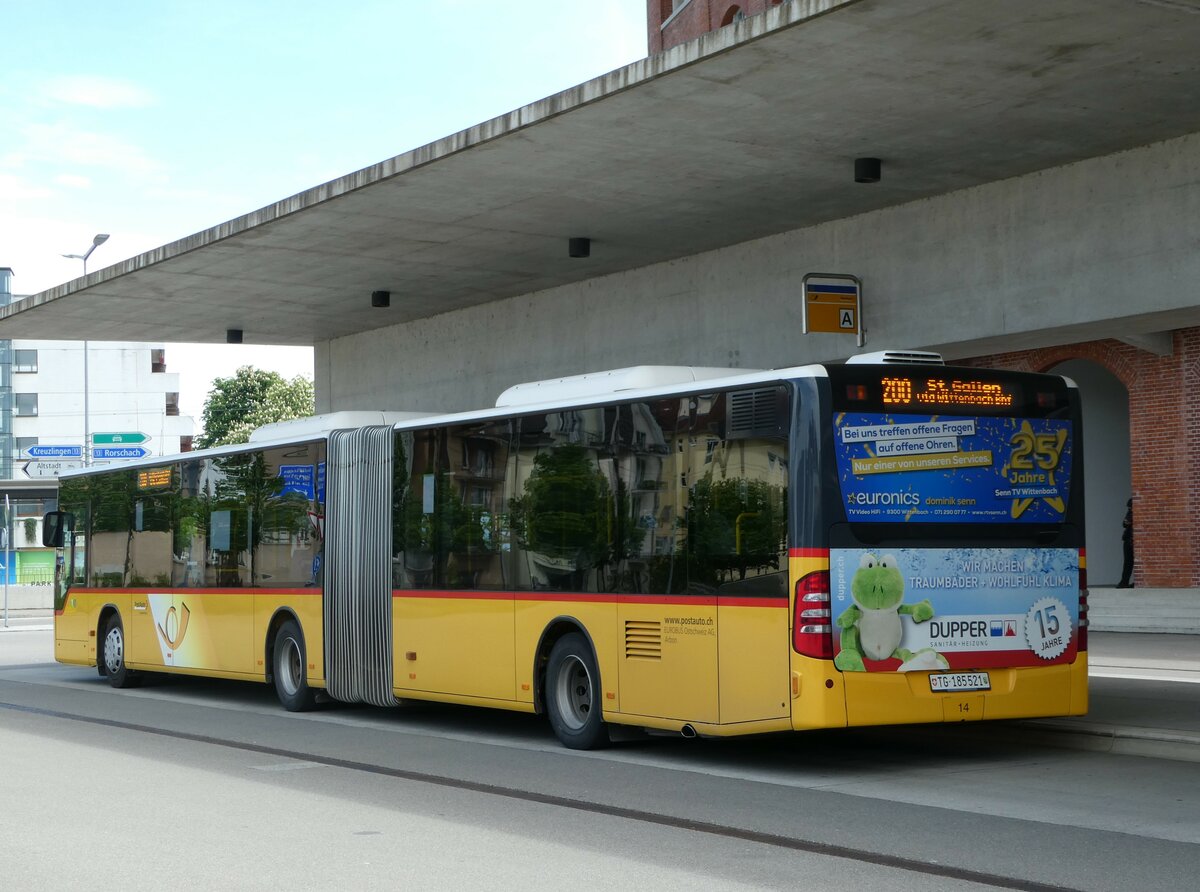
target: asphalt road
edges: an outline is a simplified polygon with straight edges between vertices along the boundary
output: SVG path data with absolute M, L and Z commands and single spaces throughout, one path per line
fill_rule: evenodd
M 1195 763 L 1040 748 L 1007 734 L 997 741 L 953 727 L 827 732 L 724 741 L 642 738 L 591 754 L 563 750 L 537 717 L 437 705 L 388 710 L 331 706 L 303 716 L 283 712 L 265 686 L 174 678 L 116 692 L 92 671 L 49 662 L 49 632 L 21 631 L 0 635 L 0 886 L 25 890 L 113 885 L 128 889 L 473 887 L 483 889 L 643 886 L 660 889 L 1038 889 L 1137 890 L 1193 888 L 1200 866 L 1200 769 Z M 1121 679 L 1121 684 L 1142 684 L 1148 697 L 1166 697 L 1182 682 Z

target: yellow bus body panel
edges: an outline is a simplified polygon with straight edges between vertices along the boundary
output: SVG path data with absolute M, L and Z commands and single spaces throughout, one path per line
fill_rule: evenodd
M 732 598 L 733 606 L 727 600 L 718 607 L 719 716 L 721 725 L 726 725 L 788 718 L 790 713 L 789 676 L 789 609 L 785 606 L 738 606 Z
M 514 661 L 514 609 L 512 596 L 498 598 L 452 597 L 444 593 L 423 597 L 412 592 L 393 599 L 393 665 L 395 693 L 399 696 L 414 696 L 420 692 L 498 700 L 515 700 Z
M 105 631 L 98 628 L 100 612 L 105 605 L 112 604 L 121 612 L 123 617 L 129 613 L 130 600 L 129 595 L 118 590 L 98 592 L 85 591 L 69 593 L 62 610 L 55 613 L 55 657 L 57 661 L 69 664 L 96 666 L 99 642 Z
M 618 608 L 615 597 L 583 597 L 547 595 L 536 599 L 522 592 L 515 599 L 515 652 L 518 656 L 516 666 L 517 696 L 521 702 L 534 704 L 535 674 L 543 668 L 536 665 L 538 650 L 546 631 L 557 622 L 573 623 L 583 628 L 585 637 L 589 639 L 595 655 L 600 676 L 598 696 L 602 699 L 604 711 L 620 709 L 621 672 L 619 666 L 619 651 L 616 633 Z
M 1087 655 L 1081 655 L 1073 663 L 1029 668 L 987 669 L 992 688 L 988 691 L 934 692 L 930 690 L 929 672 L 885 673 L 846 673 L 847 715 L 851 726 L 967 721 L 1058 716 L 1081 714 L 1086 711 L 1086 697 L 1078 704 L 1078 677 L 1082 677 L 1086 689 Z
M 82 590 L 69 593 L 63 610 L 55 615 L 56 660 L 79 665 L 96 665 L 104 634 L 98 620 L 103 609 L 111 604 L 120 615 L 125 636 L 126 664 L 132 669 L 266 680 L 265 660 L 269 624 L 277 611 L 285 608 L 296 615 L 306 641 L 308 681 L 318 687 L 324 684 L 322 599 L 319 590 L 304 593 L 249 590 L 219 591 L 196 589 L 162 591 Z
M 259 677 L 264 678 L 269 667 L 265 665 L 267 649 L 272 646 L 270 627 L 272 621 L 280 611 L 288 611 L 294 614 L 301 627 L 305 645 L 308 683 L 315 687 L 325 687 L 324 644 L 324 617 L 322 591 L 317 588 L 303 590 L 303 595 L 292 592 L 273 592 L 269 590 L 256 593 L 254 597 L 254 628 L 252 636 L 252 671 Z
M 617 701 L 621 712 L 687 721 L 719 722 L 717 609 L 714 597 L 712 604 L 623 601 L 617 605 L 618 655 L 620 695 Z
M 834 666 L 832 660 L 813 658 L 796 652 L 792 643 L 793 623 L 797 614 L 795 600 L 797 586 L 802 578 L 813 572 L 828 572 L 829 566 L 828 554 L 821 556 L 793 556 L 789 559 L 790 579 L 790 602 L 787 649 L 790 659 L 791 673 L 788 681 L 791 706 L 792 729 L 799 730 L 844 727 L 846 723 L 846 696 L 841 674 Z

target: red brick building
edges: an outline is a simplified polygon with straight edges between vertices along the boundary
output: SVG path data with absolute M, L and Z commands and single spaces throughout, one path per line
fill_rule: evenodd
M 1200 328 L 1188 328 L 1174 331 L 1170 355 L 1161 355 L 1115 340 L 1070 344 L 977 357 L 968 362 L 972 365 L 1042 372 L 1057 371 L 1072 375 L 1062 364 L 1074 361 L 1094 364 L 1114 375 L 1127 392 L 1130 482 L 1134 501 L 1135 584 L 1143 587 L 1194 587 L 1200 585 L 1195 552 L 1200 533 L 1200 441 Z M 1083 386 L 1086 436 L 1089 442 L 1125 434 L 1114 426 L 1098 429 L 1099 417 L 1089 424 L 1089 408 L 1098 416 L 1103 407 L 1089 405 L 1088 388 Z M 1089 488 L 1114 486 L 1104 469 L 1088 464 Z M 1107 546 L 1089 544 L 1092 552 L 1101 547 L 1121 548 L 1114 540 Z
M 729 25 L 746 17 L 761 13 L 772 7 L 780 5 L 783 0 L 690 0 L 647 0 L 648 36 L 649 53 L 653 54 L 693 39 L 718 28 Z

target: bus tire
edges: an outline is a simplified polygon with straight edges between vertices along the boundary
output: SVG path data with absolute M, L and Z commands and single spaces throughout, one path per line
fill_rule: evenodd
M 602 718 L 600 677 L 595 657 L 589 644 L 581 634 L 571 633 L 559 639 L 553 646 L 547 663 L 544 689 L 549 720 L 555 735 L 564 746 L 574 749 L 591 749 L 608 744 L 607 728 Z
M 123 625 L 119 614 L 114 612 L 110 617 L 106 625 L 99 662 L 103 664 L 103 672 L 113 688 L 124 688 L 140 686 L 142 679 L 141 674 L 127 668 L 125 661 L 126 645 L 123 630 Z
M 287 711 L 298 712 L 311 710 L 315 706 L 316 692 L 307 685 L 306 650 L 303 636 L 297 623 L 290 619 L 282 624 L 276 633 L 273 650 L 273 681 L 278 698 Z

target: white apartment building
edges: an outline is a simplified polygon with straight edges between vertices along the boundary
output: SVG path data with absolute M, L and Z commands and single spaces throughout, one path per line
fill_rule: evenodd
M 45 340 L 0 340 L 0 502 L 7 496 L 9 523 L 7 549 L 0 531 L 0 577 L 12 583 L 41 584 L 53 578 L 54 552 L 41 546 L 40 518 L 56 499 L 58 471 L 85 464 L 107 464 L 122 461 L 116 454 L 167 455 L 190 449 L 194 419 L 179 414 L 179 374 L 166 372 L 166 354 L 163 345 L 128 342 Z M 0 307 L 12 302 L 12 269 L 0 267 Z

